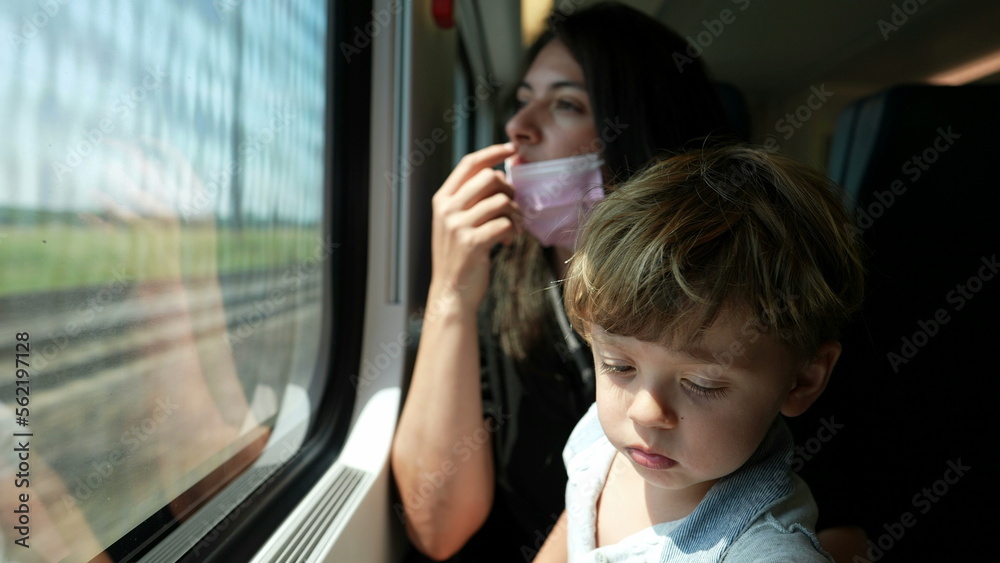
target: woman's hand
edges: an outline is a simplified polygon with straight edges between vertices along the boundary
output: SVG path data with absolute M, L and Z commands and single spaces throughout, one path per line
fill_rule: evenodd
M 490 169 L 514 153 L 513 144 L 491 146 L 464 157 L 432 199 L 434 215 L 432 239 L 433 272 L 413 374 L 392 447 L 392 468 L 401 499 L 401 515 L 411 542 L 422 552 L 439 561 L 454 555 L 485 522 L 492 506 L 495 481 L 491 436 L 487 431 L 485 443 L 461 456 L 454 448 L 469 436 L 479 436 L 484 425 L 476 312 L 490 281 L 490 251 L 496 243 L 511 243 L 517 233 L 520 213 L 513 199 L 513 190 L 501 172 Z M 443 467 L 455 468 L 427 491 L 427 474 Z
M 514 192 L 503 173 L 492 168 L 516 152 L 513 144 L 494 145 L 467 155 L 463 158 L 433 197 L 432 261 L 432 298 L 457 297 L 462 305 L 477 309 L 489 284 L 491 250 L 497 243 L 510 244 L 519 231 L 520 211 L 514 200 Z

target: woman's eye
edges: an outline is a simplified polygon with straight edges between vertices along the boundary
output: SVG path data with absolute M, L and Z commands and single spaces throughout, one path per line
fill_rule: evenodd
M 577 111 L 577 112 L 582 111 L 582 107 L 578 104 L 570 100 L 564 99 L 558 99 L 555 104 L 556 109 L 562 110 Z

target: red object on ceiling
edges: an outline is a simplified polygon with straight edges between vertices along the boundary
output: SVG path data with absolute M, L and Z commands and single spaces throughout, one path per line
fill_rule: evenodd
M 434 19 L 438 26 L 443 29 L 449 29 L 453 27 L 455 23 L 454 18 L 454 0 L 433 0 L 432 5 L 432 11 Z

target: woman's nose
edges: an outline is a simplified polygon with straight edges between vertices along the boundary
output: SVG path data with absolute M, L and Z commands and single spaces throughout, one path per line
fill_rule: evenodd
M 672 428 L 677 425 L 678 415 L 668 399 L 654 394 L 647 389 L 641 389 L 634 395 L 628 410 L 628 416 L 634 422 L 644 427 L 655 428 Z
M 524 144 L 528 145 L 537 144 L 540 140 L 541 135 L 534 116 L 533 106 L 530 103 L 522 107 L 507 121 L 505 128 L 509 140 L 519 144 Z

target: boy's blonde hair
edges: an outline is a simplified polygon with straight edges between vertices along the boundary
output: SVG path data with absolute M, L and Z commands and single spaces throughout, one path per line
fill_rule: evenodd
M 750 146 L 731 146 L 691 152 L 657 162 L 622 185 L 590 212 L 565 281 L 566 311 L 575 328 L 589 340 L 589 326 L 596 323 L 608 332 L 668 346 L 692 345 L 724 310 L 747 320 L 742 333 L 748 337 L 759 332 L 775 335 L 801 359 L 809 358 L 823 341 L 836 338 L 839 325 L 859 306 L 864 285 L 860 243 L 844 205 L 841 190 L 822 175 L 791 160 Z

